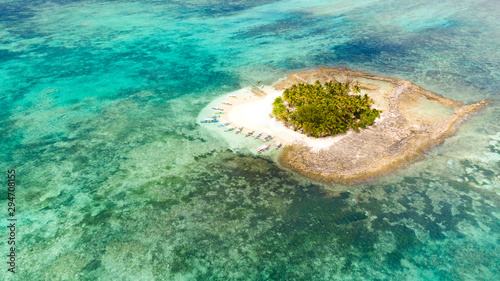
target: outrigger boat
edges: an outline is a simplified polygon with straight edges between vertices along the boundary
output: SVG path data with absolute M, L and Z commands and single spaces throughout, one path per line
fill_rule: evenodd
M 199 122 L 204 123 L 214 123 L 219 122 L 217 119 L 209 118 L 202 120 Z
M 228 121 L 226 122 L 221 123 L 218 127 L 224 127 L 230 124 L 231 122 Z
M 224 111 L 224 109 L 219 107 L 213 107 L 212 109 L 216 110 L 217 111 Z
M 260 147 L 259 146 L 258 153 L 260 153 L 268 149 L 271 145 L 271 144 L 267 145 L 264 145 Z
M 214 114 L 225 114 L 225 112 L 221 111 L 215 111 Z
M 209 117 L 215 119 L 220 117 L 220 115 L 213 114 Z
M 253 138 L 257 139 L 264 133 L 260 132 Z
M 228 97 L 237 99 L 238 97 L 234 95 L 228 95 Z
M 253 134 L 255 131 L 249 131 L 248 133 L 247 131 L 246 137 L 247 137 Z
M 280 142 L 276 143 L 276 145 L 275 150 L 279 149 L 282 145 L 282 144 L 283 143 Z
M 222 102 L 222 104 L 230 106 L 232 106 L 232 104 L 228 102 Z
M 243 127 L 241 127 L 236 130 L 236 134 L 240 133 L 243 129 Z
M 274 138 L 273 136 L 269 135 L 268 135 L 261 141 L 266 142 Z
M 227 132 L 235 130 L 236 127 L 231 126 L 231 127 L 228 128 L 224 131 Z

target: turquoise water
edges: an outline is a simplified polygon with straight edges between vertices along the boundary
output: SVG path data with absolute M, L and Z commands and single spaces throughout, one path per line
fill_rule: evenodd
M 17 206 L 17 274 L 6 274 L 7 243 L 0 246 L 2 280 L 500 280 L 500 78 L 500 7 L 497 1 L 338 1 L 265 0 L 145 1 L 21 1 L 0 0 L 0 150 L 2 178 L 0 196 L 2 226 L 6 225 L 6 170 L 14 167 L 18 173 Z M 492 106 L 465 122 L 456 135 L 427 153 L 426 159 L 377 180 L 356 187 L 314 183 L 279 166 L 270 158 L 228 149 L 229 145 L 200 126 L 196 115 L 213 98 L 255 83 L 259 78 L 268 85 L 289 73 L 318 66 L 343 67 L 410 80 L 440 95 L 468 103 L 492 98 Z M 9 234 L 3 226 L 0 235 L 6 241 Z

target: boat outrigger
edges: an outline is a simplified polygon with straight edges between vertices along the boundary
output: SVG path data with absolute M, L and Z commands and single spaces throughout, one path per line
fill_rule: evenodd
M 229 121 L 221 123 L 218 127 L 224 127 L 230 124 L 232 122 L 227 122 Z
M 271 144 L 267 145 L 264 145 L 260 147 L 259 148 L 257 152 L 260 153 L 268 149 L 271 145 Z
M 241 128 L 237 128 L 236 133 L 236 134 L 240 133 L 243 129 L 243 127 L 239 127 Z
M 199 121 L 202 123 L 214 123 L 219 122 L 219 120 L 212 118 L 206 118 L 206 119 Z
M 232 131 L 236 129 L 237 128 L 232 126 L 228 128 L 224 131 L 227 132 Z
M 219 107 L 213 107 L 211 108 L 217 111 L 224 111 L 224 109 Z
M 253 134 L 255 131 L 249 131 L 248 133 L 247 131 L 246 137 L 247 137 Z

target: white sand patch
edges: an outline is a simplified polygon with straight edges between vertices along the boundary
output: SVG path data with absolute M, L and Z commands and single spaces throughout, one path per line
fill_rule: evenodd
M 272 112 L 272 104 L 276 98 L 282 95 L 283 91 L 278 91 L 270 86 L 264 86 L 261 90 L 267 95 L 261 96 L 252 93 L 250 88 L 245 88 L 225 95 L 215 100 L 206 107 L 202 112 L 204 116 L 200 115 L 200 119 L 205 118 L 214 111 L 211 107 L 223 107 L 225 113 L 221 115 L 220 122 L 231 121 L 231 126 L 244 127 L 243 132 L 236 136 L 245 140 L 245 134 L 249 131 L 262 132 L 264 136 L 269 135 L 274 136 L 274 142 L 281 142 L 285 145 L 295 143 L 311 147 L 313 151 L 317 151 L 328 148 L 343 138 L 351 134 L 351 131 L 345 134 L 338 135 L 333 137 L 317 138 L 309 137 L 285 127 L 284 123 L 277 121 L 269 116 Z M 234 133 L 229 132 L 221 134 L 229 143 L 242 143 L 236 139 Z M 211 127 L 223 132 L 223 128 L 219 128 L 214 123 Z M 222 105 L 224 101 L 232 103 L 232 106 Z M 238 97 L 236 98 L 228 97 L 231 95 Z M 253 140 L 253 138 L 247 138 L 246 139 Z

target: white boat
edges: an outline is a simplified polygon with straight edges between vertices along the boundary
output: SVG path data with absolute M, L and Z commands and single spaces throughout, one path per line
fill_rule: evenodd
M 232 106 L 232 104 L 228 102 L 222 102 L 222 104 L 230 106 Z
M 213 107 L 212 109 L 216 110 L 217 111 L 224 111 L 224 109 L 219 107 Z
M 238 97 L 234 95 L 228 95 L 228 97 L 237 99 Z
M 206 119 L 199 121 L 202 123 L 214 123 L 218 122 L 218 120 L 213 118 L 206 118 Z
M 209 117 L 215 119 L 220 117 L 220 115 L 213 114 Z
M 236 130 L 236 134 L 240 133 L 243 129 L 243 127 L 238 128 Z
M 224 127 L 230 124 L 231 122 L 228 121 L 226 122 L 221 123 L 218 127 Z
M 260 153 L 268 149 L 271 145 L 271 144 L 267 145 L 264 145 L 260 147 L 259 146 L 258 153 Z
M 247 137 L 253 134 L 255 131 L 249 131 L 248 133 L 247 131 L 246 137 Z
M 264 133 L 260 132 L 253 138 L 257 139 Z
M 279 149 L 282 145 L 282 144 L 283 143 L 280 142 L 276 143 L 276 145 L 275 150 Z
M 268 135 L 263 139 L 261 140 L 264 142 L 266 142 L 274 138 L 273 136 L 269 135 Z

